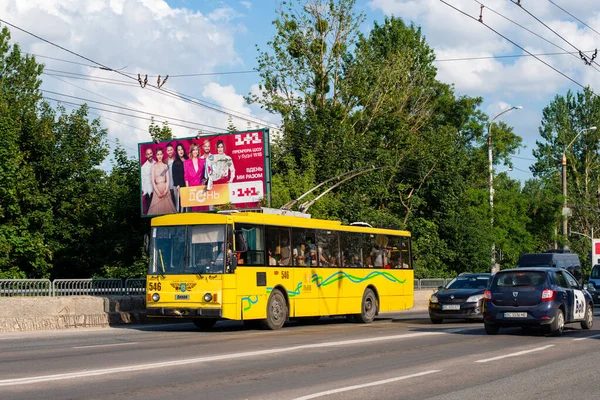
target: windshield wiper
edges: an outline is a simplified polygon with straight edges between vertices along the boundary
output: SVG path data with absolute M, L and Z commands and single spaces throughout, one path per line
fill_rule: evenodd
M 159 256 L 161 264 L 161 270 L 160 274 L 163 279 L 165 278 L 165 273 L 164 262 L 162 254 L 162 250 L 160 249 L 157 251 L 159 252 Z

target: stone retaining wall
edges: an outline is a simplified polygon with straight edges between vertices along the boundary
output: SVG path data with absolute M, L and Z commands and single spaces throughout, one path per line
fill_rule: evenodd
M 156 323 L 162 321 L 154 318 L 147 319 L 145 313 L 145 301 L 144 296 L 104 296 L 34 297 L 6 297 L 0 298 L 0 332 L 8 332 L 65 329 L 92 327 L 105 327 L 126 324 Z M 411 310 L 426 310 L 428 299 L 433 291 L 429 290 L 415 291 L 414 306 Z

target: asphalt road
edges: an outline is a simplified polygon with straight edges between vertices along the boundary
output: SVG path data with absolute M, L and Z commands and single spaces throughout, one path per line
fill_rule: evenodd
M 549 337 L 540 332 L 526 333 L 517 328 L 504 330 L 497 336 L 486 336 L 481 323 L 455 322 L 432 326 L 424 312 L 387 314 L 369 325 L 347 323 L 342 319 L 326 319 L 312 325 L 290 324 L 280 331 L 253 330 L 238 323 L 220 323 L 210 332 L 199 332 L 190 324 L 159 325 L 118 328 L 0 334 L 0 398 L 5 399 L 267 399 L 467 399 L 498 398 L 523 399 L 596 398 L 600 384 L 595 367 L 600 355 L 600 313 L 596 313 L 596 328 L 584 332 L 578 325 L 569 325 L 563 337 Z

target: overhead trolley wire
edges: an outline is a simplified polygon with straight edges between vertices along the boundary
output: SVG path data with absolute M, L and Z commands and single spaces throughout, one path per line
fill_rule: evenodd
M 561 39 L 580 53 L 582 53 L 580 49 L 579 49 L 574 45 L 557 32 L 550 27 L 545 23 L 528 10 L 522 6 L 521 1 L 515 2 L 514 0 L 510 0 L 510 2 L 517 6 L 545 27 L 552 32 Z M 599 65 L 598 63 L 594 61 L 594 57 L 590 59 L 592 60 L 588 63 L 587 59 L 583 58 L 585 56 L 582 56 L 582 60 L 588 65 L 594 64 Z
M 600 36 L 600 33 L 575 16 L 566 10 L 555 3 L 551 0 L 548 0 L 549 2 L 579 22 Z
M 505 16 L 477 0 L 473 0 L 477 3 L 493 13 L 510 22 L 528 32 L 542 40 L 557 48 L 561 50 L 566 54 L 570 54 L 574 57 L 579 61 L 581 61 L 579 54 L 582 52 L 577 49 L 576 48 L 577 52 L 570 52 L 562 47 L 553 42 L 537 33 L 509 18 Z M 592 66 L 598 73 L 600 70 L 594 66 Z
M 532 53 L 524 48 L 494 29 L 490 26 L 456 7 L 444 0 L 438 0 L 442 3 L 457 11 L 462 14 L 475 21 L 478 22 L 490 30 L 506 40 L 523 51 L 532 56 L 539 61 L 550 68 L 578 86 L 586 90 L 586 87 L 574 79 L 567 75 L 563 72 L 536 56 Z M 592 91 L 593 95 L 597 95 L 596 93 Z

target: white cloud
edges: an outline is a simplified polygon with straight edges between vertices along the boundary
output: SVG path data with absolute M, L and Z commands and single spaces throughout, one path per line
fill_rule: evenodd
M 251 9 L 252 5 L 253 4 L 249 1 L 240 1 L 240 5 L 241 4 L 248 9 Z
M 241 15 L 233 9 L 229 7 L 224 7 L 215 10 L 208 14 L 208 18 L 213 21 L 226 21 L 228 22 L 232 20 L 241 16 Z

